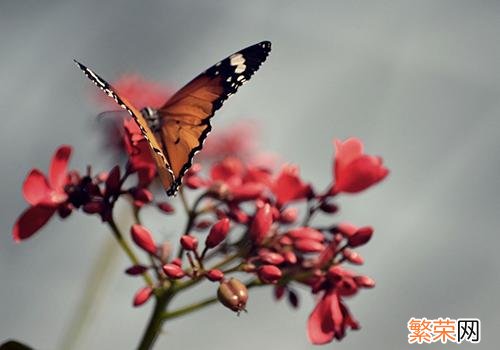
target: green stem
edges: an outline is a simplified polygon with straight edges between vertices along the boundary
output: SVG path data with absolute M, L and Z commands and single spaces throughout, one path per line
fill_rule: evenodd
M 172 298 L 173 294 L 167 291 L 160 295 L 156 299 L 156 303 L 154 309 L 140 343 L 137 350 L 150 350 L 154 344 L 161 330 L 164 320 L 162 316 L 169 302 Z
M 164 312 L 162 315 L 163 321 L 179 317 L 201 309 L 218 301 L 218 297 L 212 297 L 206 299 L 178 309 L 168 312 Z M 256 279 L 245 284 L 248 289 L 255 287 L 265 285 Z
M 176 318 L 192 312 L 214 303 L 218 301 L 219 300 L 215 297 L 211 297 L 213 298 L 208 298 L 202 301 L 194 303 L 185 307 L 180 308 L 176 310 L 169 312 L 164 312 L 162 315 L 163 320 L 166 321 L 166 320 Z
M 128 243 L 124 238 L 121 232 L 117 226 L 113 218 L 111 218 L 108 223 L 117 241 L 129 258 L 131 262 L 135 265 L 139 265 L 140 261 L 139 260 L 131 248 Z M 154 284 L 152 279 L 147 271 L 142 274 L 144 280 L 148 286 L 153 287 Z

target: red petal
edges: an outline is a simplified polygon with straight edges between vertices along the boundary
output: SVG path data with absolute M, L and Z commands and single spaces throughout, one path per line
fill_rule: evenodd
M 308 337 L 311 343 L 317 345 L 325 344 L 330 342 L 333 340 L 334 334 L 333 323 L 330 312 L 330 298 L 328 294 L 319 301 L 313 311 L 310 315 L 308 321 L 307 329 L 308 333 Z
M 65 145 L 61 145 L 56 151 L 52 159 L 49 171 L 49 177 L 50 183 L 53 189 L 57 191 L 62 191 L 66 181 L 67 175 L 67 167 L 71 154 L 72 150 L 71 146 Z
M 25 211 L 21 215 L 15 224 L 13 228 L 13 237 L 16 242 L 27 239 L 31 236 L 37 231 L 44 225 L 45 225 L 58 208 L 55 207 L 43 206 L 34 206 L 29 208 Z
M 278 205 L 280 206 L 287 202 L 304 198 L 308 196 L 311 191 L 311 189 L 309 185 L 303 182 L 299 176 L 299 171 L 298 167 L 291 165 L 285 165 L 278 176 L 272 187 L 272 190 L 276 197 Z
M 244 172 L 245 168 L 242 162 L 238 158 L 232 157 L 228 157 L 221 162 L 214 165 L 211 169 L 211 176 L 212 180 L 216 181 L 220 180 L 223 181 L 227 181 L 233 177 L 240 178 Z
M 29 174 L 25 180 L 22 189 L 25 200 L 31 205 L 36 205 L 42 202 L 48 202 L 52 191 L 47 180 L 45 176 L 41 171 L 37 169 L 33 169 Z
M 334 141 L 336 151 L 335 154 L 335 172 L 341 171 L 350 163 L 363 154 L 363 144 L 360 139 L 354 138 L 350 138 L 345 141 L 337 140 Z

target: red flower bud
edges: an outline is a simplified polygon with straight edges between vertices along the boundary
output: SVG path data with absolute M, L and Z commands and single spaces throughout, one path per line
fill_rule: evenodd
M 139 208 L 151 202 L 154 198 L 153 194 L 147 189 L 145 188 L 140 188 L 133 191 L 132 190 L 132 194 L 134 199 L 134 206 L 139 207 Z
M 211 281 L 219 281 L 223 279 L 224 278 L 224 274 L 221 270 L 217 269 L 211 269 L 213 270 L 209 270 L 206 274 L 207 279 L 208 279 Z
M 287 224 L 289 224 L 293 223 L 297 220 L 298 216 L 298 209 L 296 208 L 289 207 L 285 209 L 280 213 L 279 221 L 282 223 Z
M 295 240 L 302 239 L 312 240 L 318 242 L 323 242 L 325 238 L 323 233 L 312 228 L 308 227 L 298 227 L 287 232 L 288 236 Z
M 172 279 L 177 279 L 181 278 L 185 276 L 185 273 L 180 266 L 176 265 L 177 264 L 169 263 L 171 264 L 166 264 L 162 267 L 164 272 L 167 276 L 168 277 Z
M 294 245 L 295 249 L 299 250 L 299 251 L 307 253 L 320 252 L 324 250 L 324 245 L 321 243 L 315 240 L 307 239 L 299 239 L 295 241 L 294 240 Z
M 235 312 L 239 312 L 245 309 L 246 304 L 248 300 L 248 291 L 246 287 L 242 282 L 232 277 L 229 281 L 223 281 L 220 285 L 217 293 L 219 301 L 225 306 Z
M 358 229 L 356 233 L 350 237 L 349 236 L 348 242 L 349 246 L 353 247 L 357 247 L 366 244 L 371 238 L 373 233 L 373 229 L 371 227 L 367 226 L 359 229 Z
M 288 300 L 290 304 L 293 308 L 298 308 L 299 304 L 299 300 L 298 296 L 294 291 L 290 290 L 289 289 L 288 296 Z
M 161 202 L 157 204 L 158 208 L 165 213 L 170 214 L 174 212 L 175 210 L 173 206 L 170 203 L 166 202 Z
M 169 241 L 165 241 L 157 247 L 157 255 L 162 262 L 167 262 L 169 258 L 172 251 L 171 243 Z
M 285 291 L 286 293 L 286 288 L 284 286 L 276 285 L 274 288 L 274 296 L 276 300 L 280 300 L 284 295 Z
M 72 206 L 70 203 L 65 203 L 61 205 L 59 205 L 58 209 L 58 213 L 61 218 L 63 219 L 69 216 L 72 212 L 73 207 Z
M 182 266 L 182 260 L 180 258 L 176 258 L 172 260 L 171 263 L 172 264 L 179 266 Z
M 234 200 L 239 202 L 256 199 L 260 197 L 262 193 L 266 188 L 264 184 L 252 182 L 253 183 L 246 183 L 231 189 L 231 193 Z
M 267 264 L 275 265 L 279 265 L 285 261 L 285 258 L 280 254 L 273 252 L 271 252 L 266 250 L 262 250 L 260 251 L 259 252 L 259 257 L 261 261 Z
M 145 303 L 151 296 L 154 290 L 150 287 L 142 287 L 135 295 L 133 301 L 133 307 L 137 307 Z
M 339 224 L 338 225 L 336 228 L 344 237 L 348 238 L 355 234 L 357 232 L 358 228 L 354 225 L 346 222 L 343 222 Z
M 266 203 L 260 208 L 258 208 L 250 228 L 250 235 L 254 241 L 258 244 L 262 243 L 262 242 L 267 236 L 270 230 L 271 226 L 273 222 L 272 211 L 270 204 Z
M 103 211 L 104 207 L 103 203 L 99 201 L 100 202 L 92 202 L 86 203 L 83 207 L 83 211 L 86 213 L 91 214 L 95 214 L 99 213 Z
M 156 245 L 149 230 L 142 226 L 137 224 L 136 224 L 131 227 L 131 233 L 133 241 L 141 248 L 152 255 L 156 255 L 157 249 Z
M 373 288 L 375 285 L 375 281 L 372 279 L 370 277 L 361 275 L 362 276 L 356 276 L 355 275 L 354 280 L 358 286 L 358 287 L 367 288 Z
M 212 226 L 212 222 L 208 220 L 203 220 L 198 222 L 197 222 L 195 226 L 195 229 L 200 230 L 204 230 Z
M 338 206 L 332 203 L 322 202 L 319 209 L 326 213 L 331 214 L 333 214 L 337 212 L 338 210 Z
M 197 189 L 203 187 L 205 184 L 205 182 L 199 177 L 195 175 L 196 176 L 191 176 L 187 177 L 184 181 L 184 185 L 191 189 Z
M 296 264 L 297 262 L 297 258 L 295 254 L 296 253 L 290 252 L 292 251 L 288 251 L 282 254 L 284 255 L 285 261 L 289 264 Z
M 259 267 L 257 272 L 259 277 L 262 282 L 272 284 L 270 283 L 275 283 L 282 277 L 282 273 L 280 269 L 277 267 L 273 265 L 264 265 Z
M 198 243 L 198 242 L 197 238 L 190 235 L 183 235 L 180 240 L 182 247 L 186 250 L 190 251 L 194 251 L 197 249 Z
M 134 265 L 125 270 L 125 272 L 126 274 L 134 276 L 143 274 L 147 269 L 147 267 L 142 265 Z
M 206 239 L 205 244 L 207 248 L 213 248 L 220 244 L 226 237 L 229 231 L 230 226 L 230 222 L 228 218 L 223 218 L 214 224 L 211 229 Z
M 343 252 L 343 256 L 350 262 L 357 265 L 362 265 L 364 262 L 364 260 L 360 254 L 350 249 L 346 248 Z
M 106 179 L 105 184 L 105 192 L 106 196 L 110 196 L 112 194 L 118 193 L 120 190 L 120 168 L 119 166 L 115 166 L 109 173 Z

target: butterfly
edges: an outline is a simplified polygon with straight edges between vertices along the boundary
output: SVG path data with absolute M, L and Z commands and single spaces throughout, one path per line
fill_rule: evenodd
M 232 94 L 256 72 L 270 53 L 271 45 L 270 41 L 264 41 L 248 47 L 235 53 L 220 61 L 197 76 L 167 100 L 161 108 L 155 109 L 148 107 L 139 110 L 123 97 L 119 95 L 112 86 L 92 70 L 75 60 L 77 65 L 91 81 L 113 99 L 130 114 L 138 125 L 142 134 L 149 144 L 153 158 L 157 167 L 160 180 L 168 195 L 172 196 L 176 194 L 182 182 L 182 177 L 191 166 L 195 154 L 202 149 L 204 141 L 211 130 L 210 121 L 214 114 Z

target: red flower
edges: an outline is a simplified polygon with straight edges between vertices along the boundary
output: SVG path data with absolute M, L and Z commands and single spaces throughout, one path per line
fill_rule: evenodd
M 112 84 L 113 86 L 120 95 L 128 100 L 139 110 L 147 106 L 157 109 L 161 107 L 168 99 L 172 94 L 171 90 L 160 84 L 147 80 L 141 76 L 136 74 L 126 74 Z M 114 102 L 106 97 L 106 103 Z
M 312 191 L 310 185 L 303 182 L 299 176 L 299 170 L 297 166 L 291 165 L 284 165 L 280 173 L 272 185 L 272 190 L 276 197 L 277 205 L 281 206 L 286 203 L 295 200 L 306 198 L 310 195 Z
M 324 344 L 332 341 L 334 338 L 338 340 L 342 339 L 345 335 L 346 328 L 350 328 L 355 330 L 359 328 L 359 324 L 354 320 L 346 306 L 342 302 L 339 295 L 335 290 L 331 289 L 326 292 L 317 304 L 310 316 L 308 320 L 308 336 L 311 343 L 317 345 Z
M 248 158 L 256 149 L 256 139 L 258 128 L 254 121 L 241 121 L 231 125 L 230 127 L 223 129 L 216 129 L 213 134 L 208 137 L 205 143 L 203 151 L 199 155 L 198 160 L 217 160 L 233 156 L 243 159 Z
M 213 166 L 210 173 L 212 181 L 211 183 L 212 191 L 216 193 L 221 197 L 234 202 L 239 202 L 256 199 L 260 197 L 266 188 L 269 178 L 269 174 L 263 170 L 251 167 L 247 168 L 240 159 L 233 157 L 228 157 Z
M 331 194 L 335 194 L 340 192 L 351 193 L 359 192 L 377 183 L 385 178 L 389 172 L 382 164 L 382 158 L 363 154 L 363 144 L 358 138 L 350 138 L 345 141 L 335 140 L 335 146 L 336 150 L 334 170 L 335 184 L 331 190 Z
M 70 146 L 64 145 L 57 149 L 51 161 L 48 179 L 39 169 L 32 169 L 23 184 L 23 195 L 25 199 L 31 206 L 23 212 L 16 222 L 13 228 L 13 237 L 15 241 L 20 241 L 29 238 L 45 224 L 59 208 L 66 211 L 65 203 L 68 197 L 64 190 L 68 180 L 67 166 L 71 155 L 72 150 Z
M 147 187 L 152 181 L 155 178 L 157 171 L 156 165 L 152 156 L 149 144 L 144 138 L 136 122 L 132 118 L 127 118 L 123 120 L 124 128 L 124 146 L 129 158 L 129 163 L 132 170 L 133 171 L 137 172 L 139 179 L 139 183 L 138 187 Z

